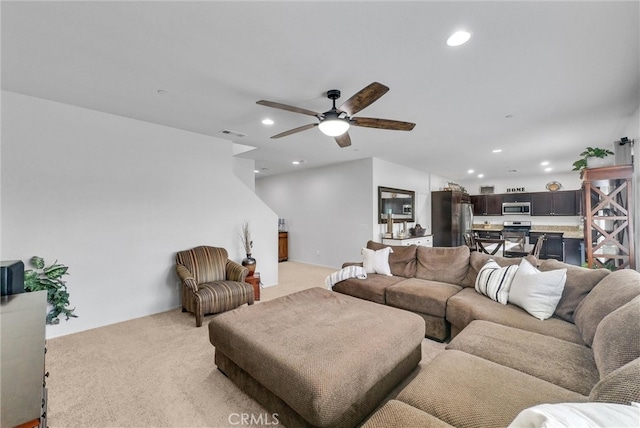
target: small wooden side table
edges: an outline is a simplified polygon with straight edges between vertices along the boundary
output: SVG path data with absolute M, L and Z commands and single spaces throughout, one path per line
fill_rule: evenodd
M 261 283 L 260 278 L 260 274 L 255 272 L 253 276 L 247 276 L 244 281 L 252 285 L 254 290 L 254 298 L 256 301 L 260 301 L 260 285 Z

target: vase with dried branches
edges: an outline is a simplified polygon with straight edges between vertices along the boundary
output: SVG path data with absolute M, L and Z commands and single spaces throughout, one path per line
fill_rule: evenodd
M 243 245 L 245 250 L 246 256 L 242 261 L 242 265 L 248 268 L 249 272 L 247 276 L 253 276 L 256 268 L 256 260 L 252 256 L 252 252 L 253 242 L 251 236 L 251 232 L 249 222 L 245 221 L 243 224 L 242 231 L 240 235 L 241 239 Z

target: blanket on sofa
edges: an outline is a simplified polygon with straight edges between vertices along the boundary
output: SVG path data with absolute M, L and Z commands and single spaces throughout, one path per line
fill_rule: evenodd
M 350 278 L 367 279 L 367 274 L 365 270 L 362 266 L 348 266 L 338 271 L 331 274 L 326 278 L 325 283 L 328 289 L 332 289 L 335 284 L 339 282 Z

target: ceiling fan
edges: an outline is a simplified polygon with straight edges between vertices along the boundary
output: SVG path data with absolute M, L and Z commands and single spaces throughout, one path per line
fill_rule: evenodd
M 335 88 L 327 92 L 327 97 L 333 101 L 333 107 L 328 112 L 320 113 L 297 107 L 265 100 L 256 101 L 261 105 L 317 117 L 319 122 L 306 125 L 289 130 L 273 136 L 270 138 L 280 138 L 313 128 L 317 126 L 324 134 L 334 137 L 339 147 L 346 147 L 352 145 L 348 130 L 350 126 L 355 126 L 393 130 L 410 131 L 415 127 L 415 123 L 384 119 L 372 118 L 352 117 L 357 113 L 373 103 L 388 91 L 388 87 L 377 82 L 373 82 L 350 98 L 336 109 L 336 99 L 340 98 L 341 92 Z

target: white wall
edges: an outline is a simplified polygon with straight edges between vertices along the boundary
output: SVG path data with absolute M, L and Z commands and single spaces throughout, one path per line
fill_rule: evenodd
M 416 199 L 415 203 L 416 215 L 416 221 L 408 225 L 409 228 L 416 224 L 420 224 L 425 229 L 427 234 L 431 234 L 430 187 L 430 177 L 428 173 L 405 167 L 401 165 L 374 158 L 373 161 L 373 181 L 372 190 L 373 194 L 372 221 L 374 225 L 372 239 L 377 241 L 381 241 L 382 234 L 386 231 L 386 224 L 378 224 L 378 186 L 388 187 L 414 191 Z M 401 224 L 394 224 L 394 233 L 398 232 L 402 226 Z
M 254 251 L 263 280 L 268 285 L 277 283 L 277 217 L 232 171 L 232 143 L 220 139 L 8 92 L 2 92 L 2 210 L 1 239 L 3 260 L 21 259 L 27 264 L 31 256 L 39 255 L 49 262 L 58 261 L 71 267 L 67 279 L 71 304 L 79 317 L 47 328 L 47 337 L 53 337 L 156 313 L 179 306 L 180 300 L 174 268 L 174 252 L 202 244 L 225 247 L 232 259 L 239 261 L 245 256 L 239 237 L 243 219 L 251 222 L 255 242 Z
M 375 158 L 370 158 L 329 166 L 303 170 L 298 172 L 256 179 L 256 193 L 282 218 L 286 218 L 289 235 L 289 259 L 315 264 L 338 268 L 346 261 L 361 261 L 360 249 L 370 240 L 379 241 L 386 226 L 378 224 L 377 218 L 378 202 L 378 186 L 390 187 L 415 191 L 417 220 L 424 228 L 430 228 L 430 193 L 429 174 Z M 401 224 L 396 224 L 394 230 L 399 230 Z
M 360 248 L 371 238 L 372 220 L 371 207 L 373 203 L 371 190 L 372 164 L 371 158 L 328 166 L 303 170 L 296 172 L 256 179 L 256 193 L 279 217 L 286 220 L 289 240 L 288 245 L 289 260 L 298 261 L 319 265 L 338 268 L 346 261 L 361 261 Z

